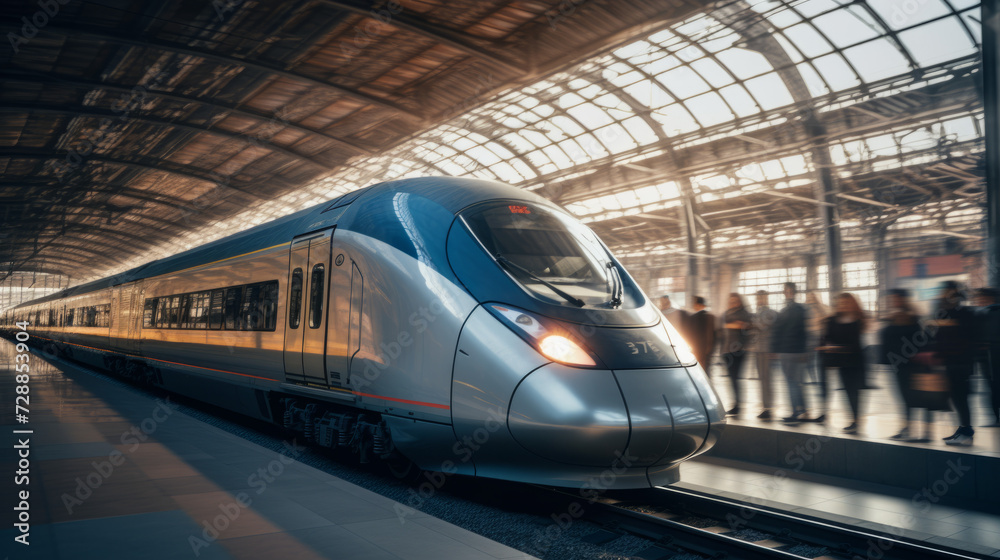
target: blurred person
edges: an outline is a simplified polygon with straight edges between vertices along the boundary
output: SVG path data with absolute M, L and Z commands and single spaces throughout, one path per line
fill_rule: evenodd
M 854 295 L 844 292 L 837 297 L 835 314 L 825 319 L 823 333 L 818 351 L 822 353 L 823 361 L 823 368 L 837 368 L 850 405 L 853 420 L 851 424 L 844 428 L 844 432 L 850 434 L 857 433 L 860 416 L 860 393 L 865 384 L 865 371 L 864 354 L 861 339 L 867 323 L 867 318 Z
M 807 292 L 805 306 L 809 316 L 807 323 L 807 350 L 808 354 L 804 378 L 820 385 L 820 395 L 825 404 L 827 397 L 827 383 L 826 372 L 822 365 L 820 353 L 815 350 L 823 334 L 825 319 L 833 315 L 830 307 L 820 301 L 815 292 Z
M 902 289 L 891 289 L 888 295 L 888 325 L 883 328 L 880 334 L 880 344 L 883 357 L 882 362 L 888 364 L 895 376 L 903 404 L 904 416 L 904 423 L 900 432 L 890 439 L 916 441 L 928 441 L 929 437 L 919 440 L 911 438 L 910 425 L 912 410 L 915 406 L 912 391 L 913 376 L 919 369 L 914 355 L 916 342 L 922 339 L 919 317 L 914 311 L 908 290 Z
M 715 327 L 716 317 L 707 311 L 705 299 L 699 296 L 694 296 L 692 300 L 694 312 L 687 318 L 687 333 L 688 341 L 698 361 L 708 374 L 710 369 L 710 361 L 716 341 Z
M 969 381 L 972 371 L 972 354 L 974 347 L 976 317 L 970 308 L 961 305 L 965 298 L 958 283 L 954 281 L 944 281 L 941 286 L 941 292 L 936 304 L 936 311 L 933 319 L 927 322 L 928 330 L 932 337 L 932 349 L 936 356 L 944 365 L 949 387 L 949 395 L 959 420 L 959 426 L 954 435 L 944 438 L 947 445 L 972 445 L 974 430 L 971 425 L 971 413 L 969 405 Z
M 805 307 L 795 301 L 796 287 L 795 282 L 785 282 L 784 287 L 785 305 L 778 314 L 771 330 L 770 347 L 772 354 L 776 355 L 788 387 L 791 409 L 791 414 L 783 420 L 787 423 L 796 423 L 809 420 L 805 418 L 806 408 L 802 385 L 802 372 L 806 355 L 806 323 L 808 316 Z
M 728 307 L 721 319 L 721 327 L 722 339 L 720 351 L 724 360 L 732 386 L 735 405 L 726 414 L 738 416 L 741 405 L 739 389 L 739 379 L 747 352 L 748 336 L 751 326 L 751 317 L 745 306 L 743 299 L 738 293 L 730 293 L 728 300 Z
M 1000 302 L 998 302 L 998 289 L 987 287 L 976 291 L 977 316 L 978 320 L 977 330 L 980 336 L 978 341 L 980 346 L 979 355 L 981 359 L 982 370 L 989 386 L 991 408 L 994 416 L 992 426 L 1000 426 Z
M 663 295 L 660 299 L 660 309 L 665 318 L 670 322 L 679 333 L 685 333 L 687 319 L 689 315 L 685 310 L 672 307 L 672 304 L 669 295 Z
M 777 317 L 777 312 L 768 306 L 768 293 L 764 290 L 758 290 L 756 294 L 756 309 L 753 318 L 753 331 L 755 335 L 755 349 L 756 369 L 761 389 L 762 410 L 757 417 L 762 420 L 771 421 L 771 409 L 773 405 L 773 399 L 771 373 L 771 360 L 770 345 L 771 331 Z

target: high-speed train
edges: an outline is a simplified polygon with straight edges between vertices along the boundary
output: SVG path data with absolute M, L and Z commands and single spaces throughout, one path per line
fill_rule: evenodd
M 419 178 L 382 183 L 188 251 L 23 304 L 2 314 L 4 331 L 9 337 L 18 321 L 28 321 L 31 337 L 55 353 L 288 428 L 321 446 L 350 446 L 364 458 L 404 456 L 422 469 L 567 487 L 640 488 L 676 482 L 679 463 L 711 448 L 725 426 L 725 411 L 689 348 L 596 235 L 574 217 L 538 195 L 498 182 L 452 178 Z

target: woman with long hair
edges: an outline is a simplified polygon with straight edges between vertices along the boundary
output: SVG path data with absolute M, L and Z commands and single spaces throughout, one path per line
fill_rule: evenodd
M 865 384 L 865 365 L 861 337 L 867 325 L 867 316 L 861 308 L 855 296 L 849 293 L 841 293 L 836 300 L 836 311 L 834 315 L 826 319 L 820 346 L 817 350 L 823 353 L 823 367 L 834 367 L 838 368 L 842 383 L 847 395 L 854 421 L 843 430 L 851 435 L 857 432 L 860 415 L 860 393 Z
M 737 293 L 730 293 L 728 300 L 728 307 L 721 319 L 723 336 L 721 351 L 732 386 L 735 406 L 726 413 L 730 415 L 739 415 L 741 402 L 738 381 L 747 352 L 747 348 L 751 326 L 751 316 L 745 305 L 742 297 Z

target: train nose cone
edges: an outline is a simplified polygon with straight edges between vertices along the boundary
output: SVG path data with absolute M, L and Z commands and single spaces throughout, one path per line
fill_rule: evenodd
M 627 402 L 632 425 L 632 436 L 629 443 L 629 454 L 637 458 L 636 466 L 673 463 L 693 455 L 702 447 L 708 437 L 712 423 L 722 418 L 716 414 L 714 403 L 706 403 L 686 368 L 679 367 L 662 369 L 628 370 L 616 370 L 615 375 Z
M 509 410 L 508 425 L 515 440 L 527 450 L 547 459 L 575 465 L 608 467 L 624 452 L 629 438 L 629 420 L 628 413 L 612 372 L 605 370 L 578 369 L 552 363 L 538 369 L 526 377 L 514 392 Z

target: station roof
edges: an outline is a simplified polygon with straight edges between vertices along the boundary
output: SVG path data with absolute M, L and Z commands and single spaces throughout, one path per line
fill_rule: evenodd
M 816 202 L 817 174 L 829 170 L 840 192 L 836 204 L 845 249 L 871 247 L 875 238 L 906 242 L 934 235 L 974 241 L 983 235 L 983 105 L 975 85 L 980 67 L 979 3 L 974 0 L 867 0 L 741 0 L 602 3 L 582 0 L 542 1 L 357 3 L 336 1 L 243 3 L 234 1 L 213 3 L 69 3 L 17 49 L 4 52 L 0 159 L 5 271 L 56 272 L 84 280 L 172 254 L 376 182 L 409 176 L 450 175 L 496 179 L 530 189 L 558 202 L 591 224 L 612 248 L 643 266 L 660 266 L 684 252 L 683 221 L 691 219 L 716 256 L 739 259 L 783 249 L 809 252 L 822 245 Z

